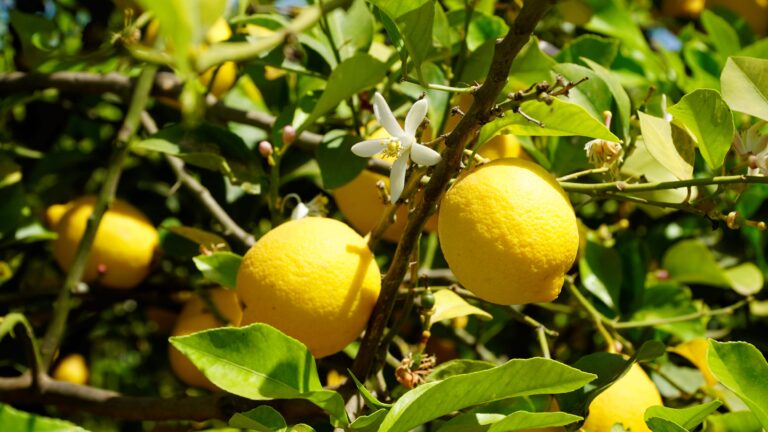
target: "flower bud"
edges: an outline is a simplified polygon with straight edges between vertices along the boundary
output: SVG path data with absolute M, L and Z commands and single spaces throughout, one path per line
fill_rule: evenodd
M 259 153 L 264 157 L 266 158 L 270 157 L 273 153 L 273 148 L 271 144 L 267 141 L 261 141 L 258 146 Z

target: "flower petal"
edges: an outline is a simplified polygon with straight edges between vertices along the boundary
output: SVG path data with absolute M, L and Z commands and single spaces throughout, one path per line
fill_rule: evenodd
M 403 153 L 393 164 L 390 173 L 390 199 L 392 203 L 395 203 L 400 197 L 404 188 L 406 172 L 409 160 L 408 153 Z
M 418 127 L 422 122 L 426 116 L 428 109 L 428 100 L 424 98 L 413 104 L 406 117 L 405 124 L 405 133 L 410 136 L 414 136 Z
M 362 157 L 370 157 L 375 155 L 381 152 L 384 148 L 382 143 L 383 139 L 376 139 L 372 140 L 368 140 L 360 142 L 355 144 L 351 147 L 351 151 L 356 155 Z
M 404 132 L 395 118 L 387 103 L 381 94 L 377 92 L 374 94 L 373 101 L 373 105 L 374 113 L 378 121 L 381 125 L 391 136 L 396 137 L 403 136 Z
M 411 148 L 411 159 L 416 163 L 423 166 L 431 166 L 437 164 L 441 159 L 441 155 L 436 151 L 428 147 L 421 144 L 415 143 Z

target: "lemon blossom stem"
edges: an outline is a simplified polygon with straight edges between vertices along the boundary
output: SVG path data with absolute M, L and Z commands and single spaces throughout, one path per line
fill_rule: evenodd
M 81 281 L 92 244 L 95 238 L 97 230 L 102 218 L 108 207 L 115 197 L 115 193 L 124 164 L 131 147 L 130 142 L 134 136 L 140 122 L 140 117 L 148 101 L 157 68 L 155 65 L 147 65 L 143 70 L 138 80 L 123 123 L 117 133 L 115 148 L 107 169 L 106 177 L 99 193 L 91 215 L 88 219 L 85 230 L 76 251 L 73 262 L 69 269 L 56 301 L 53 316 L 41 345 L 42 369 L 47 369 L 50 365 L 64 333 L 69 312 L 71 292 Z

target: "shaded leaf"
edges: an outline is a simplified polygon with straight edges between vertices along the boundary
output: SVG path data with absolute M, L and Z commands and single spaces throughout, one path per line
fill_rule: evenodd
M 321 176 L 324 188 L 329 189 L 333 189 L 342 186 L 355 178 L 367 165 L 367 159 L 356 156 L 352 153 L 351 148 L 354 144 L 360 141 L 359 137 L 347 135 L 342 131 L 331 131 L 324 136 L 321 144 L 317 147 L 316 152 L 317 162 L 320 168 Z
M 207 279 L 226 288 L 235 289 L 237 274 L 242 260 L 241 256 L 231 252 L 216 252 L 209 255 L 200 255 L 192 259 L 198 270 L 202 272 Z
M 638 111 L 641 130 L 645 147 L 655 160 L 671 172 L 678 180 L 691 179 L 693 171 L 693 159 L 687 159 L 682 156 L 675 146 L 672 133 L 672 125 L 664 119 L 648 115 L 642 112 Z
M 0 423 L 5 431 L 22 432 L 87 432 L 86 430 L 71 423 L 63 420 L 40 416 L 18 410 L 8 405 L 0 403 Z
M 709 167 L 714 170 L 722 165 L 726 155 L 731 146 L 734 130 L 732 113 L 725 102 L 717 91 L 710 89 L 698 89 L 686 95 L 676 104 L 668 109 L 673 118 L 673 122 L 678 126 L 688 131 L 697 144 L 702 156 Z
M 652 406 L 647 409 L 644 416 L 646 422 L 651 419 L 655 418 L 667 420 L 683 428 L 683 430 L 692 430 L 697 426 L 703 422 L 705 418 L 718 409 L 723 404 L 718 400 L 706 403 L 678 409 L 661 406 Z
M 228 425 L 234 427 L 251 429 L 260 432 L 281 432 L 286 430 L 287 426 L 284 418 L 278 411 L 271 407 L 266 405 L 262 405 L 246 412 L 236 413 L 230 418 Z
M 370 414 L 358 417 L 351 423 L 350 428 L 352 431 L 365 432 L 377 432 L 381 423 L 389 410 L 384 409 L 380 409 Z
M 707 32 L 710 40 L 715 47 L 718 53 L 724 58 L 736 54 L 741 48 L 739 37 L 735 30 L 730 26 L 726 20 L 709 10 L 703 10 L 700 17 L 702 25 Z
M 598 298 L 606 305 L 612 308 L 616 308 L 619 302 L 620 289 L 622 282 L 622 264 L 620 254 L 613 248 L 605 247 L 591 240 L 587 240 L 584 251 L 579 260 L 579 265 L 580 279 L 583 285 L 587 290 Z

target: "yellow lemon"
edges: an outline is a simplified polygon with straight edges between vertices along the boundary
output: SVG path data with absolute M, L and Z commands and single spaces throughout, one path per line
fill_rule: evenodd
M 551 301 L 557 297 L 562 287 L 565 273 L 575 260 L 579 243 L 579 234 L 575 215 L 568 198 L 555 179 L 545 170 L 532 162 L 516 158 L 500 159 L 478 167 L 460 177 L 446 194 L 439 209 L 438 230 L 441 247 L 449 266 L 459 281 L 468 289 L 484 300 L 500 304 L 520 304 Z
M 318 358 L 334 354 L 356 339 L 365 328 L 380 291 L 380 273 L 366 240 L 345 224 L 335 219 L 308 217 L 282 224 L 264 235 L 244 256 L 237 278 L 237 291 L 245 307 L 242 325 L 258 322 L 266 323 L 299 340 Z
M 651 432 L 644 422 L 644 412 L 651 406 L 663 404 L 659 391 L 649 377 L 638 364 L 634 364 L 626 374 L 593 400 L 589 408 L 589 414 L 583 426 L 586 431 L 593 432 L 610 432 L 613 425 L 619 422 L 626 429 L 636 432 Z
M 216 67 L 210 68 L 200 76 L 200 81 L 210 92 L 212 94 L 218 98 L 232 88 L 237 78 L 237 64 L 231 61 L 227 61 Z
M 82 280 L 88 282 L 96 281 L 106 287 L 126 289 L 136 286 L 146 277 L 149 272 L 154 252 L 158 244 L 158 233 L 149 220 L 138 209 L 117 198 L 103 216 L 91 249 Z M 53 244 L 53 254 L 62 270 L 67 271 L 73 262 L 75 253 L 86 226 L 87 220 L 91 216 L 96 200 L 95 196 L 86 196 L 65 204 L 51 206 L 45 214 L 53 230 L 57 232 L 58 237 Z
M 200 297 L 196 296 L 186 302 L 172 331 L 172 336 L 181 336 L 226 325 L 211 311 L 206 301 Z M 173 346 L 169 344 L 169 358 L 172 369 L 180 380 L 191 386 L 205 388 L 217 392 L 218 388 L 212 383 L 182 354 Z M 229 323 L 234 326 L 238 326 L 242 318 L 242 310 L 237 295 L 234 290 L 219 288 L 209 292 L 211 302 Z
M 52 375 L 54 379 L 80 385 L 84 385 L 88 383 L 89 372 L 85 358 L 81 355 L 76 353 L 68 355 L 61 360 Z
M 704 377 L 707 385 L 712 386 L 716 384 L 717 380 L 712 373 L 708 365 L 707 356 L 708 343 L 706 338 L 696 338 L 680 344 L 672 348 L 670 350 L 685 358 L 698 368 Z

